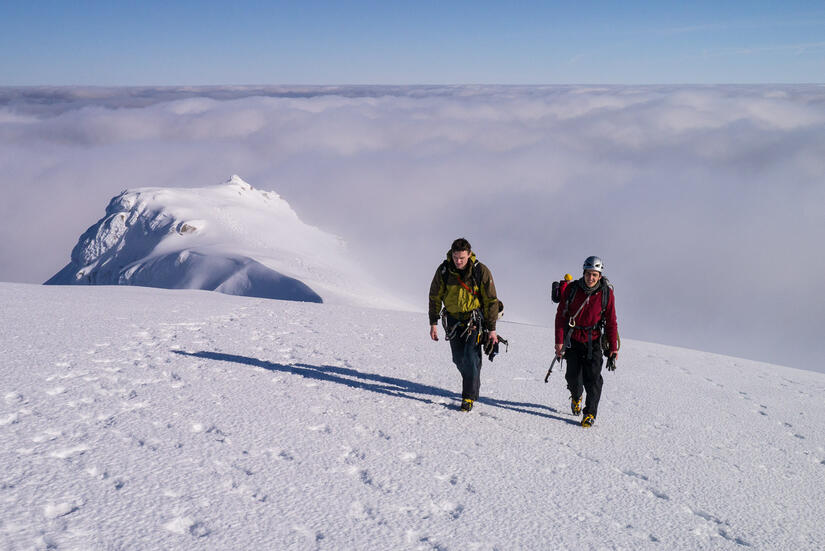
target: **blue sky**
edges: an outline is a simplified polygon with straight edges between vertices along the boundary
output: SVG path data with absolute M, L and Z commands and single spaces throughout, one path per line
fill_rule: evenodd
M 516 84 L 825 83 L 825 1 L 782 2 L 561 2 L 419 1 L 411 2 L 333 1 L 269 2 L 248 0 L 171 2 L 4 0 L 0 4 L 0 85 L 356 84 L 458 84 L 487 83 Z

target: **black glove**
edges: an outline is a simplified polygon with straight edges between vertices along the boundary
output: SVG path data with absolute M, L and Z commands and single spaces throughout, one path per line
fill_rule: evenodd
M 608 357 L 608 358 L 606 366 L 607 370 L 611 372 L 616 370 L 616 356 L 612 355 Z
M 487 340 L 484 345 L 483 349 L 485 355 L 487 355 L 490 361 L 493 361 L 493 358 L 497 355 L 499 351 L 499 347 L 497 342 L 493 344 L 492 340 Z

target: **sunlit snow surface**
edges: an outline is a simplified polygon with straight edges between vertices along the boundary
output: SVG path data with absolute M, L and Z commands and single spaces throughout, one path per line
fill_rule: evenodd
M 625 339 L 617 372 L 607 373 L 599 417 L 593 429 L 582 429 L 568 410 L 568 395 L 559 369 L 544 383 L 551 336 L 549 329 L 501 322 L 499 332 L 511 341 L 510 351 L 483 365 L 482 399 L 469 415 L 457 411 L 460 380 L 444 341 L 430 342 L 424 314 L 135 287 L 49 287 L 0 283 L 0 549 L 606 549 L 825 549 L 825 375 Z

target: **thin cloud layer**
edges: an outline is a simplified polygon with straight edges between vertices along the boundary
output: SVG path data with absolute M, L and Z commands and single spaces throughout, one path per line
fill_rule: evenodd
M 825 274 L 820 242 L 825 232 L 825 86 L 548 87 L 378 87 L 135 89 L 0 89 L 0 169 L 3 200 L 0 209 L 0 280 L 43 282 L 65 264 L 79 235 L 101 216 L 109 198 L 124 189 L 149 186 L 195 187 L 217 183 L 236 172 L 256 187 L 278 191 L 307 222 L 345 237 L 354 251 L 402 298 L 418 301 L 424 310 L 429 280 L 453 238 L 466 235 L 482 261 L 492 267 L 508 319 L 551 324 L 550 282 L 568 272 L 577 275 L 586 255 L 601 255 L 616 286 L 620 329 L 628 336 L 821 370 L 815 348 L 825 317 L 825 301 L 809 298 L 804 281 L 819 282 Z M 519 343 L 523 346 L 548 346 L 553 343 Z

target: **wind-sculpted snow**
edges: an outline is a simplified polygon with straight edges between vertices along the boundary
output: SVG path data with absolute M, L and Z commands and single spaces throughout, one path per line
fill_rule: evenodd
M 459 412 L 460 380 L 445 342 L 430 342 L 423 314 L 134 287 L 52 287 L 0 283 L 0 353 L 0 549 L 277 549 L 281 550 L 398 549 L 484 550 L 585 549 L 693 550 L 776 549 L 825 549 L 822 496 L 825 492 L 825 375 L 756 362 L 624 339 L 618 370 L 607 374 L 596 426 L 583 430 L 571 414 L 561 368 L 544 383 L 553 333 L 547 328 L 500 322 L 498 331 L 510 340 L 510 348 L 482 368 L 482 397 L 469 415 Z
M 310 288 L 299 280 L 285 276 L 248 257 L 223 256 L 203 254 L 195 250 L 187 250 L 180 253 L 175 253 L 154 257 L 127 270 L 117 282 L 125 284 L 172 289 L 196 289 L 209 290 L 242 296 L 313 302 L 323 302 L 322 298 Z
M 315 302 L 322 302 L 324 297 L 376 306 L 402 306 L 368 284 L 366 275 L 349 260 L 346 248 L 341 240 L 303 223 L 289 205 L 275 193 L 256 190 L 236 175 L 223 185 L 196 189 L 147 188 L 124 192 L 110 201 L 105 216 L 82 235 L 71 254 L 71 262 L 45 283 L 50 284 L 136 285 L 174 289 L 200 289 L 245 296 Z
M 125 267 L 149 255 L 162 240 L 170 234 L 174 221 L 165 211 L 147 210 L 145 202 L 141 201 L 141 192 L 133 193 L 126 191 L 112 199 L 106 209 L 106 215 L 97 223 L 89 228 L 80 238 L 71 255 L 71 262 L 45 284 L 128 284 L 128 278 L 122 278 L 122 273 Z

